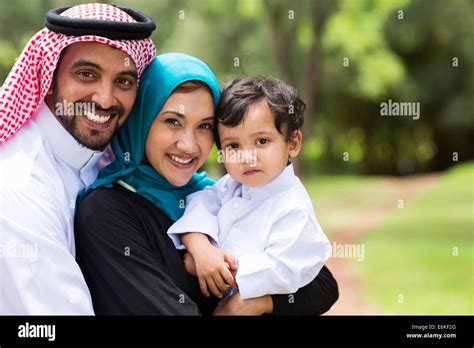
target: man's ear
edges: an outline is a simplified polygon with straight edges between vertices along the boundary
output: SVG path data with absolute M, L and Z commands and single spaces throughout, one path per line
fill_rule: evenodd
M 54 105 L 53 107 L 54 102 L 53 97 L 53 85 L 52 83 L 44 99 L 46 103 L 52 112 L 54 109 Z
M 299 153 L 301 149 L 302 140 L 303 136 L 302 132 L 299 130 L 295 130 L 293 133 L 292 137 L 288 144 L 289 148 L 289 154 L 290 158 L 292 158 L 296 157 Z

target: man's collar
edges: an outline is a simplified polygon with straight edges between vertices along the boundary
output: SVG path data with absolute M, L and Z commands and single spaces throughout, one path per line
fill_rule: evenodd
M 43 132 L 56 157 L 70 166 L 78 170 L 86 169 L 85 167 L 90 168 L 94 166 L 103 154 L 103 151 L 94 151 L 78 143 L 74 138 L 61 124 L 53 114 L 45 102 L 43 101 L 40 106 L 34 119 L 36 124 L 38 125 Z
M 294 185 L 295 176 L 294 171 L 293 165 L 290 164 L 274 179 L 268 183 L 262 186 L 256 187 L 250 187 L 246 185 L 242 185 L 242 198 L 254 201 L 261 201 L 269 198 L 279 193 L 287 190 Z

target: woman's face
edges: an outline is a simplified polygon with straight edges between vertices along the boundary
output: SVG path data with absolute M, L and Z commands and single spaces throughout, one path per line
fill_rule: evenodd
M 213 98 L 207 88 L 202 87 L 188 92 L 173 92 L 152 124 L 146 142 L 145 154 L 150 165 L 172 184 L 176 186 L 181 186 L 185 185 L 206 160 L 213 144 L 214 110 Z

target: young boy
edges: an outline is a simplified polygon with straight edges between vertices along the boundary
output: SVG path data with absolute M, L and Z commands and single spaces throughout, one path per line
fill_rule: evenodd
M 331 247 L 316 218 L 310 198 L 301 182 L 295 175 L 289 159 L 297 156 L 301 148 L 302 136 L 300 129 L 303 124 L 305 105 L 296 95 L 294 89 L 279 80 L 256 77 L 248 77 L 231 81 L 224 87 L 216 114 L 218 121 L 216 142 L 228 173 L 214 185 L 188 196 L 184 215 L 169 228 L 168 233 L 177 248 L 187 248 L 193 259 L 185 260 L 187 270 L 197 275 L 203 293 L 209 297 L 209 290 L 218 297 L 228 296 L 238 290 L 242 299 L 274 294 L 290 294 L 307 284 L 315 278 L 331 253 Z

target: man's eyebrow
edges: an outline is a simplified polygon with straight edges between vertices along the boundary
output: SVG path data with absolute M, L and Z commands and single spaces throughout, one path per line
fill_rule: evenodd
M 89 67 L 93 67 L 101 71 L 103 70 L 101 66 L 99 64 L 89 61 L 81 59 L 73 63 L 72 68 L 84 67 L 89 66 Z
M 136 71 L 128 70 L 126 71 L 122 71 L 117 74 L 117 75 L 121 76 L 119 75 L 127 75 L 137 80 L 138 78 L 138 73 Z

